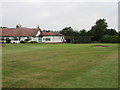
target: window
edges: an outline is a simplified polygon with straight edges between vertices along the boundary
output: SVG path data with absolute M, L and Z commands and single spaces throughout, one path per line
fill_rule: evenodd
M 31 41 L 31 37 L 27 37 L 28 42 L 30 39 Z
M 18 38 L 16 37 L 14 37 L 14 40 L 18 40 Z
M 50 41 L 50 38 L 43 38 L 43 40 L 48 41 Z
M 18 37 L 12 37 L 12 40 L 16 40 L 15 41 L 19 40 Z
M 4 39 L 6 38 L 2 37 L 2 41 L 6 40 Z
M 42 40 L 41 36 L 40 38 L 39 36 L 39 40 Z

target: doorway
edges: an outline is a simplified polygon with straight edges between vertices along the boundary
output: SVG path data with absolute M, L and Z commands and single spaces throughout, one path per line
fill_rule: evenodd
M 71 39 L 66 39 L 67 44 L 68 43 L 71 43 Z

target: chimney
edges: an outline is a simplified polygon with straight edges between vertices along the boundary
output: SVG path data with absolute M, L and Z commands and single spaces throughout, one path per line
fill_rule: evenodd
M 17 23 L 16 28 L 21 28 L 21 26 L 22 25 L 18 24 Z
M 38 24 L 37 28 L 40 29 Z
M 16 28 L 19 28 L 18 24 L 17 26 L 16 24 Z

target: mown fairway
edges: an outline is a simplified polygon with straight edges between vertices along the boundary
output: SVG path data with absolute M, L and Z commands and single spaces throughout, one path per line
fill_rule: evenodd
M 108 45 L 111 47 L 91 47 L 91 45 L 98 45 L 96 44 L 4 44 L 2 56 L 3 64 L 3 75 L 3 88 L 117 88 L 118 86 L 118 45 L 116 44 L 101 44 L 104 45 Z

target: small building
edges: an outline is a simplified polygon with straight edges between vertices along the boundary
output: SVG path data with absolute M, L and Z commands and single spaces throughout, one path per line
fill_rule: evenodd
M 5 43 L 13 43 L 28 42 L 39 42 L 39 38 L 41 38 L 37 36 L 41 33 L 41 30 L 38 28 L 31 28 L 33 29 L 28 28 L 24 28 L 20 26 L 17 25 L 16 28 L 5 28 L 1 29 L 0 36 L 0 40 Z
M 17 25 L 16 28 L 2 28 L 0 31 L 0 41 L 2 41 L 4 43 L 17 43 L 30 42 L 45 43 L 63 43 L 64 41 L 64 36 L 61 34 L 57 32 L 43 32 L 42 34 L 41 28 L 40 30 L 39 26 L 36 28 L 24 28 L 19 25 Z
M 58 32 L 44 32 L 42 33 L 38 36 L 42 38 L 42 43 L 61 43 L 65 42 L 64 36 Z

